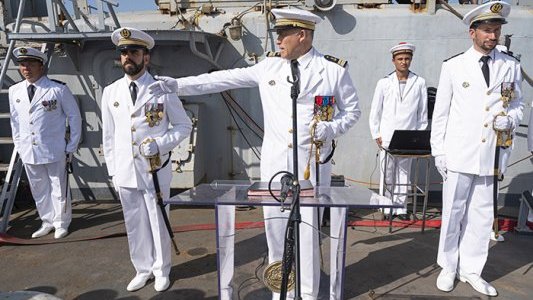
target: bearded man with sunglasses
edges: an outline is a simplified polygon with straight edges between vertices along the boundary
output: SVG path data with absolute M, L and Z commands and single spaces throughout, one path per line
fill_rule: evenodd
M 123 210 L 131 260 L 136 271 L 136 275 L 127 286 L 127 291 L 135 291 L 145 286 L 149 279 L 155 277 L 154 289 L 160 292 L 166 290 L 170 284 L 169 276 L 171 265 L 171 239 L 166 227 L 163 213 L 157 204 L 156 183 L 151 172 L 152 166 L 148 158 L 158 156 L 161 163 L 157 175 L 161 196 L 165 201 L 170 195 L 171 167 L 169 163 L 170 153 L 184 138 L 188 137 L 192 129 L 191 121 L 187 116 L 180 100 L 176 95 L 166 95 L 159 97 L 154 97 L 147 92 L 147 86 L 155 81 L 147 70 L 150 59 L 150 51 L 154 46 L 154 39 L 144 32 L 133 28 L 122 27 L 116 30 L 111 34 L 111 39 L 120 53 L 120 61 L 125 75 L 104 89 L 102 97 L 103 148 L 108 172 L 119 195 Z M 168 215 L 168 205 L 166 211 Z

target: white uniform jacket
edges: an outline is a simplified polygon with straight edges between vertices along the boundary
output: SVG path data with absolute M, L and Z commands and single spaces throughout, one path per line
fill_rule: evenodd
M 370 130 L 373 140 L 381 137 L 384 147 L 388 146 L 395 130 L 425 130 L 428 124 L 427 105 L 427 91 L 425 79 L 411 72 L 410 72 L 404 89 L 401 95 L 400 90 L 399 81 L 395 71 L 379 80 L 376 86 L 370 112 L 369 121 Z
M 446 155 L 447 169 L 457 172 L 486 176 L 493 175 L 496 140 L 496 136 L 493 126 L 493 119 L 500 113 L 504 112 L 513 119 L 515 127 L 519 124 L 523 114 L 521 83 L 522 79 L 519 63 L 512 57 L 495 49 L 491 53 L 492 58 L 489 62 L 490 76 L 490 86 L 486 85 L 479 61 L 482 55 L 471 47 L 468 51 L 443 62 L 433 115 L 431 139 L 432 152 L 433 156 Z M 514 97 L 507 108 L 502 107 L 501 92 L 502 83 L 509 84 L 514 84 Z
M 166 162 L 170 151 L 176 147 L 181 141 L 189 135 L 192 129 L 191 121 L 184 111 L 182 104 L 178 97 L 174 94 L 163 96 L 157 99 L 152 97 L 147 89 L 148 85 L 156 81 L 146 72 L 136 81 L 138 88 L 137 99 L 134 107 L 129 90 L 129 82 L 125 76 L 106 87 L 103 92 L 102 99 L 103 145 L 104 154 L 109 175 L 114 177 L 114 184 L 127 188 L 136 188 L 141 190 L 154 188 L 152 176 L 149 172 L 150 168 L 149 160 L 141 155 L 139 151 L 139 145 L 148 137 L 154 138 L 159 148 L 162 163 Z M 160 186 L 169 186 L 171 179 L 171 162 L 166 167 L 157 172 Z M 150 128 L 145 112 L 155 109 L 163 113 L 159 122 Z
M 265 129 L 261 155 L 261 180 L 269 180 L 278 170 L 292 170 L 292 101 L 290 95 L 291 85 L 286 79 L 291 75 L 290 61 L 279 57 L 268 57 L 257 64 L 250 67 L 219 71 L 212 73 L 178 79 L 179 95 L 195 95 L 213 93 L 231 89 L 250 87 L 259 87 L 264 118 Z M 297 103 L 299 164 L 302 174 L 308 157 L 311 139 L 308 125 L 313 117 L 315 96 L 334 96 L 336 101 L 334 117 L 331 124 L 335 137 L 342 135 L 355 124 L 361 113 L 359 108 L 356 90 L 347 70 L 338 64 L 327 60 L 313 48 L 307 53 L 298 59 L 301 80 L 300 91 Z M 330 145 L 325 145 L 321 152 L 325 156 L 330 153 Z
M 51 80 L 47 76 L 43 76 L 33 84 L 36 88 L 33 99 L 30 104 L 27 87 L 31 84 L 25 80 L 14 85 L 9 88 L 9 98 L 11 118 L 12 135 L 15 147 L 25 164 L 45 164 L 55 162 L 65 158 L 65 152 L 76 152 L 81 134 L 81 116 L 76 100 L 69 89 L 65 84 Z M 66 120 L 70 126 L 70 138 L 67 145 L 66 136 Z

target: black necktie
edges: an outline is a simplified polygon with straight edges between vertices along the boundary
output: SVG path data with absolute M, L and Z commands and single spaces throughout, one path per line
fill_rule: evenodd
M 35 94 L 35 86 L 32 84 L 28 86 L 28 95 L 30 102 L 31 102 Z
M 487 85 L 487 88 L 490 84 L 490 73 L 488 63 L 489 59 L 490 61 L 490 56 L 482 56 L 480 60 L 483 62 L 482 67 L 481 67 L 483 75 Z
M 133 104 L 134 106 L 137 98 L 137 87 L 135 83 L 135 82 L 132 81 L 130 84 L 130 92 Z

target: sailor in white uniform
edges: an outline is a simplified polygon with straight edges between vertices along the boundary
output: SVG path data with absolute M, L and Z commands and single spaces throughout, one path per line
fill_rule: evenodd
M 412 44 L 403 42 L 390 48 L 395 71 L 378 81 L 373 97 L 369 119 L 369 123 L 371 135 L 380 149 L 380 169 L 381 173 L 380 184 L 380 194 L 390 197 L 390 193 L 383 191 L 384 181 L 391 185 L 394 177 L 398 185 L 394 189 L 395 196 L 392 202 L 403 205 L 403 208 L 393 209 L 393 215 L 397 215 L 400 220 L 408 220 L 406 201 L 407 187 L 411 165 L 411 158 L 401 158 L 390 160 L 385 171 L 384 168 L 384 159 L 385 153 L 383 148 L 388 148 L 390 141 L 395 130 L 425 130 L 428 124 L 427 107 L 427 91 L 425 79 L 417 75 L 409 70 L 416 47 Z M 390 211 L 384 208 L 384 212 L 387 217 Z
M 125 75 L 105 88 L 102 96 L 103 148 L 108 172 L 119 195 L 123 210 L 131 260 L 136 271 L 136 275 L 127 286 L 127 291 L 135 291 L 146 285 L 147 281 L 155 276 L 154 290 L 164 292 L 170 285 L 169 276 L 171 265 L 171 241 L 158 203 L 150 164 L 147 156 L 160 155 L 161 169 L 157 172 L 160 189 L 164 201 L 170 197 L 170 185 L 172 174 L 171 166 L 168 162 L 171 151 L 185 138 L 189 136 L 192 128 L 191 122 L 184 110 L 181 102 L 176 95 L 153 96 L 148 93 L 148 86 L 155 81 L 146 69 L 150 61 L 150 51 L 155 43 L 151 36 L 137 29 L 124 27 L 114 31 L 110 38 L 120 52 L 120 59 Z
M 436 167 L 444 178 L 442 221 L 437 261 L 442 268 L 437 280 L 437 287 L 443 291 L 452 291 L 456 277 L 462 281 L 467 282 L 478 292 L 492 296 L 498 295 L 496 289 L 480 277 L 487 259 L 490 237 L 493 221 L 493 185 L 496 139 L 496 131 L 514 131 L 520 123 L 523 112 L 520 64 L 512 57 L 495 48 L 501 33 L 501 27 L 510 11 L 510 5 L 502 1 L 495 1 L 478 6 L 464 16 L 463 22 L 469 26 L 469 33 L 474 45 L 465 52 L 443 62 L 432 121 L 431 145 Z M 508 105 L 502 100 L 510 100 Z
M 277 42 L 280 52 L 270 54 L 262 61 L 252 67 L 219 71 L 197 76 L 175 79 L 167 77 L 158 77 L 159 81 L 149 87 L 154 94 L 175 93 L 182 95 L 195 95 L 220 92 L 225 90 L 248 87 L 259 87 L 265 127 L 260 166 L 262 181 L 269 181 L 277 171 L 289 171 L 293 170 L 292 147 L 298 147 L 298 162 L 299 174 L 302 180 L 309 153 L 311 139 L 309 126 L 313 119 L 315 96 L 333 96 L 335 100 L 335 114 L 331 122 L 318 122 L 315 138 L 325 142 L 321 154 L 325 157 L 331 152 L 331 140 L 347 132 L 359 120 L 360 112 L 356 90 L 346 67 L 346 62 L 320 53 L 312 46 L 314 26 L 322 20 L 310 12 L 298 9 L 273 9 L 272 12 L 276 18 L 275 27 L 278 35 Z M 301 290 L 303 299 L 317 299 L 320 273 L 318 240 L 319 236 L 314 228 L 318 227 L 316 208 L 302 208 L 301 241 Z M 287 212 L 281 213 L 279 207 L 264 207 L 265 224 L 269 253 L 269 263 L 282 259 L 286 222 Z M 296 60 L 300 74 L 300 91 L 297 102 L 298 134 L 298 145 L 292 145 L 292 129 L 291 84 L 286 79 L 291 76 L 291 60 Z M 344 225 L 344 209 L 332 209 L 331 214 L 331 229 L 333 237 L 338 237 Z M 320 165 L 320 175 L 321 185 L 330 185 L 331 177 L 331 162 Z M 334 275 L 331 279 L 331 299 L 338 299 L 339 279 Z M 337 240 L 333 238 L 332 273 L 337 273 L 337 250 Z M 221 300 L 231 297 L 231 290 L 221 295 Z M 311 180 L 315 179 L 314 164 L 311 164 Z M 275 293 L 273 299 L 280 298 Z
M 67 199 L 67 160 L 71 161 L 73 153 L 77 150 L 81 134 L 81 116 L 76 100 L 69 89 L 64 83 L 50 79 L 44 74 L 47 55 L 33 48 L 18 47 L 14 51 L 14 56 L 19 64 L 19 70 L 25 79 L 9 88 L 9 98 L 12 133 L 14 144 L 24 164 L 30 187 L 42 225 L 39 230 L 32 234 L 32 238 L 42 237 L 55 229 L 54 235 L 56 239 L 65 237 L 68 233 L 68 228 L 71 222 L 71 203 Z M 67 135 L 67 123 L 71 132 Z

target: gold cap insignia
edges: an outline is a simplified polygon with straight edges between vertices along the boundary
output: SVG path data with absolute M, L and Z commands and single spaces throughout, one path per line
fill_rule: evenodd
M 19 51 L 19 53 L 23 55 L 27 54 L 27 52 L 28 52 L 26 48 L 20 48 Z
M 125 28 L 124 29 L 120 31 L 120 35 L 124 38 L 128 39 L 131 35 L 131 31 L 129 29 Z
M 494 13 L 498 13 L 503 9 L 503 5 L 499 3 L 494 3 L 496 4 L 491 5 L 490 10 Z

